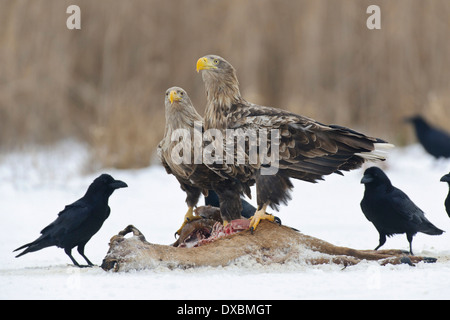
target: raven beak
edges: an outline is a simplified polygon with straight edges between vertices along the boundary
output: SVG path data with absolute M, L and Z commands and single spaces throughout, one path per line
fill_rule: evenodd
M 207 57 L 203 57 L 199 59 L 198 59 L 196 67 L 197 72 L 199 72 L 201 70 L 215 69 L 217 68 Z
M 172 105 L 174 101 L 181 101 L 181 99 L 180 94 L 179 96 L 175 90 L 173 90 L 170 92 L 169 99 Z
M 119 180 L 115 180 L 109 184 L 110 187 L 114 189 L 125 188 L 129 186 L 124 182 Z
M 450 182 L 450 173 L 448 174 L 443 176 L 440 180 L 442 182 Z
M 362 179 L 361 180 L 361 184 L 364 184 L 372 182 L 374 180 L 373 177 L 372 177 L 368 175 L 364 175 Z

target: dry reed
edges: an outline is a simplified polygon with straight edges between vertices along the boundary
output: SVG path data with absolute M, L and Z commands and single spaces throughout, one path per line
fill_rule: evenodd
M 198 57 L 211 53 L 222 55 L 237 68 L 243 94 L 249 101 L 278 107 L 309 116 L 326 123 L 338 123 L 402 144 L 414 141 L 411 129 L 402 122 L 403 117 L 416 113 L 424 113 L 429 120 L 449 130 L 450 108 L 450 3 L 446 0 L 351 1 L 347 0 L 218 0 L 214 1 L 198 0 L 67 1 L 55 0 L 3 0 L 0 5 L 0 149 L 7 150 L 31 143 L 48 144 L 64 138 L 73 137 L 88 142 L 97 158 L 103 165 L 124 168 L 146 166 L 163 134 L 164 122 L 163 92 L 173 84 L 185 88 L 201 114 L 204 109 L 205 98 L 201 77 L 195 73 L 195 63 Z M 67 30 L 66 25 L 66 7 L 76 3 L 81 9 L 81 30 Z M 374 3 L 381 7 L 381 30 L 366 29 L 366 7 Z

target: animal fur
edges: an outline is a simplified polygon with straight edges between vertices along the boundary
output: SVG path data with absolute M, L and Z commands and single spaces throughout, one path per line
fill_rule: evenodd
M 101 266 L 105 270 L 111 270 L 116 272 L 134 270 L 153 269 L 158 267 L 177 268 L 181 269 L 208 266 L 214 267 L 225 266 L 242 263 L 248 259 L 254 263 L 265 265 L 289 263 L 296 263 L 305 265 L 330 264 L 336 264 L 344 266 L 356 265 L 363 260 L 377 260 L 381 265 L 406 263 L 411 264 L 423 261 L 433 263 L 436 259 L 408 255 L 399 250 L 358 250 L 333 245 L 327 242 L 301 233 L 287 226 L 282 226 L 263 220 L 257 230 L 252 234 L 247 230 L 225 237 L 198 247 L 186 248 L 176 247 L 169 245 L 153 244 L 147 241 L 142 233 L 131 224 L 111 238 L 109 250 L 105 257 Z M 129 233 L 133 233 L 132 237 L 124 237 Z

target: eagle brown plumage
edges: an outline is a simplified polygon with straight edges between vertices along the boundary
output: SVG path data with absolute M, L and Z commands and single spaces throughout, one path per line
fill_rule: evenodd
M 184 162 L 175 161 L 175 156 L 183 158 L 182 152 L 188 148 L 193 151 L 193 138 L 196 133 L 194 124 L 197 122 L 202 124 L 203 120 L 194 107 L 185 90 L 178 87 L 173 87 L 166 90 L 165 97 L 165 115 L 166 121 L 164 137 L 157 146 L 157 153 L 167 173 L 172 174 L 176 177 L 180 184 L 181 189 L 186 192 L 186 201 L 188 208 L 183 224 L 176 234 L 183 228 L 186 223 L 196 219 L 194 215 L 193 208 L 197 205 L 199 198 L 202 193 L 206 194 L 210 186 L 209 179 L 205 178 L 212 172 L 205 166 L 199 165 L 195 165 L 192 157 L 195 153 L 191 152 L 189 161 L 182 161 Z M 181 139 L 173 139 L 173 134 L 178 128 L 186 131 L 180 131 L 180 134 L 189 134 L 189 136 L 181 136 Z M 202 132 L 197 132 L 197 134 L 202 134 Z
M 252 179 L 256 181 L 257 203 L 258 207 L 257 211 L 252 219 L 251 228 L 255 229 L 261 219 L 273 220 L 273 216 L 265 214 L 267 205 L 277 210 L 280 203 L 286 203 L 290 198 L 289 192 L 293 187 L 290 178 L 313 182 L 323 180 L 323 176 L 359 168 L 366 160 L 385 160 L 386 150 L 393 146 L 380 139 L 371 137 L 345 127 L 334 125 L 326 125 L 304 116 L 299 115 L 276 108 L 257 105 L 247 101 L 240 95 L 239 84 L 234 67 L 222 57 L 215 55 L 207 55 L 197 60 L 197 72 L 201 71 L 206 90 L 207 102 L 204 118 L 205 130 L 214 128 L 222 130 L 231 129 L 241 129 L 244 133 L 250 129 L 277 129 L 279 133 L 279 160 L 277 173 L 272 175 L 262 175 L 260 171 L 263 167 L 260 160 L 257 164 L 238 165 L 229 163 L 208 165 L 211 169 L 231 179 L 238 179 L 245 182 Z
M 176 177 L 180 184 L 181 189 L 186 192 L 186 202 L 188 206 L 188 210 L 185 216 L 183 224 L 175 234 L 180 234 L 180 231 L 187 222 L 198 219 L 194 214 L 193 209 L 197 204 L 201 194 L 207 195 L 210 190 L 218 190 L 221 195 L 229 189 L 237 190 L 237 200 L 232 197 L 231 204 L 225 202 L 224 205 L 228 207 L 231 212 L 236 212 L 237 216 L 232 218 L 225 216 L 223 221 L 228 221 L 240 218 L 241 208 L 241 202 L 240 195 L 244 192 L 249 193 L 249 186 L 243 186 L 240 181 L 233 179 L 227 179 L 211 170 L 206 165 L 202 164 L 202 159 L 193 159 L 196 155 L 194 148 L 198 148 L 202 149 L 203 143 L 203 118 L 198 114 L 185 90 L 179 87 L 168 88 L 165 94 L 165 115 L 166 121 L 164 137 L 157 146 L 157 153 L 161 161 L 168 174 L 172 174 Z M 194 135 L 198 135 L 196 140 Z M 187 154 L 183 154 L 187 150 Z

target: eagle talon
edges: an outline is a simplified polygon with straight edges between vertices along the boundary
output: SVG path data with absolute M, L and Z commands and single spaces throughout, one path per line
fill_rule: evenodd
M 274 218 L 273 222 L 274 222 L 280 226 L 282 225 L 281 219 L 278 217 L 274 216 Z
M 267 204 L 266 204 L 262 206 L 262 208 L 256 211 L 253 217 L 250 218 L 250 230 L 252 234 L 259 224 L 261 220 L 268 220 L 273 222 L 275 219 L 273 215 L 269 214 L 266 213 Z
M 177 238 L 176 236 L 181 234 L 182 229 L 184 228 L 186 224 L 196 220 L 201 219 L 201 217 L 199 216 L 194 216 L 193 211 L 194 213 L 193 207 L 189 207 L 187 213 L 185 214 L 185 218 L 182 225 L 181 226 L 174 234 L 175 238 Z

